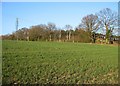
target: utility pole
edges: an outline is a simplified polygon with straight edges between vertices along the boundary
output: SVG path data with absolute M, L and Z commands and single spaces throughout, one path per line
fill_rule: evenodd
M 18 42 L 18 33 L 17 35 L 18 27 L 18 18 L 16 18 L 16 39 Z

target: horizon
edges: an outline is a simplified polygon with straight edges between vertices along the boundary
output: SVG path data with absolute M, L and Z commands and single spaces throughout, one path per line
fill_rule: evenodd
M 16 31 L 16 25 L 15 27 L 16 18 L 19 18 L 19 29 L 23 28 L 24 27 L 30 28 L 30 26 L 32 26 L 42 24 L 46 24 L 50 22 L 55 23 L 57 27 L 62 28 L 67 24 L 69 24 L 74 28 L 80 24 L 82 18 L 87 15 L 92 14 L 94 14 L 105 8 L 110 8 L 112 10 L 117 12 L 118 10 L 118 3 L 116 2 L 3 2 L 2 5 L 2 27 L 3 27 L 1 35 L 4 35 L 14 33 L 12 32 Z

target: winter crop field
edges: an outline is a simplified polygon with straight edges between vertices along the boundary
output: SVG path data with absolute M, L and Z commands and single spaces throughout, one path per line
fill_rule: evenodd
M 3 41 L 2 44 L 2 72 L 3 76 L 2 81 L 3 84 L 8 84 L 12 83 L 17 84 L 24 84 L 28 83 L 33 84 L 48 84 L 46 83 L 55 84 L 88 84 L 86 83 L 93 84 L 100 84 L 98 83 L 107 84 L 117 84 L 118 82 L 118 46 L 102 45 L 83 43 L 79 43 L 59 42 L 43 42 L 37 41 L 39 42 L 28 41 L 30 42 L 24 41 Z

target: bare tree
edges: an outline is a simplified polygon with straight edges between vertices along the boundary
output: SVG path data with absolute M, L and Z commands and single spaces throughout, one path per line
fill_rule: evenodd
M 28 28 L 24 28 L 25 30 L 24 31 L 24 35 L 26 40 L 29 41 L 29 29 Z
M 101 21 L 101 26 L 100 24 L 101 28 L 105 28 L 106 32 L 106 42 L 109 38 L 109 36 L 107 34 L 110 28 L 114 28 L 117 24 L 118 19 L 118 15 L 117 12 L 115 12 L 108 8 L 106 8 L 102 10 L 98 13 L 97 14 L 99 21 Z
M 61 28 L 58 28 L 59 34 L 59 42 L 61 42 L 61 38 L 62 36 L 61 32 Z
M 87 31 L 89 34 L 90 39 L 91 37 L 91 41 L 92 39 L 94 44 L 95 42 L 95 32 L 98 31 L 100 23 L 100 21 L 98 21 L 98 16 L 96 15 L 91 14 L 89 15 L 88 15 L 82 18 L 81 24 L 79 26 L 80 28 L 84 28 L 86 32 Z
M 53 23 L 48 23 L 49 35 L 49 39 L 51 42 L 52 38 L 52 34 L 56 28 L 56 25 Z M 55 36 L 54 37 L 55 39 Z
M 71 32 L 72 26 L 70 25 L 65 25 L 65 27 L 67 31 L 67 35 L 66 38 L 67 36 L 67 41 L 71 39 Z
M 37 25 L 35 26 L 30 27 L 29 34 L 30 39 L 33 40 L 38 40 L 38 41 L 42 39 L 43 39 L 44 34 L 46 33 L 44 31 L 45 27 L 44 29 L 42 25 Z
M 28 29 L 29 28 L 23 27 L 25 28 L 22 28 L 16 31 L 16 33 L 18 37 L 17 39 L 22 40 L 27 40 L 27 33 L 26 33 Z

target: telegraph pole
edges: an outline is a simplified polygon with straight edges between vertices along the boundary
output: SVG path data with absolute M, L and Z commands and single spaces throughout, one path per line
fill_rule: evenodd
M 18 27 L 18 18 L 16 18 L 16 39 L 18 42 L 18 33 L 17 35 Z

